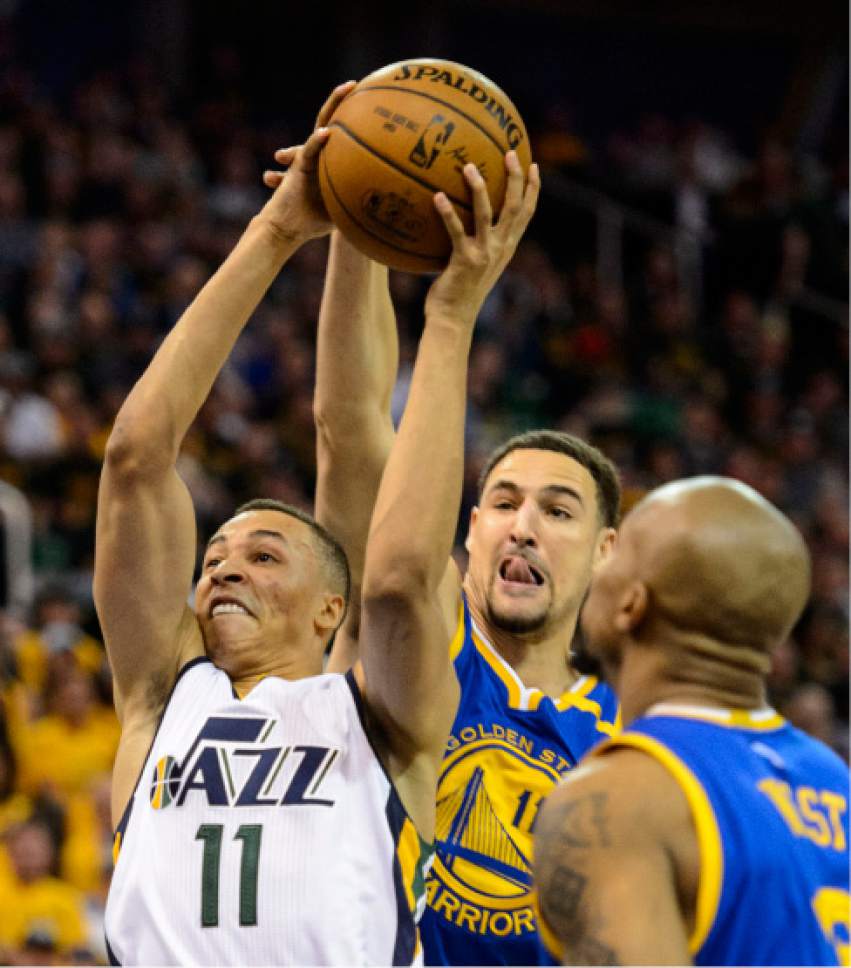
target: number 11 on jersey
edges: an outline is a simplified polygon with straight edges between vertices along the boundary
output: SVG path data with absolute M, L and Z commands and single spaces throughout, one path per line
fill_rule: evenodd
M 224 824 L 202 824 L 197 830 L 195 839 L 204 841 L 201 877 L 201 922 L 203 927 L 214 927 L 219 925 L 219 885 Z M 239 926 L 253 926 L 257 924 L 257 888 L 259 868 L 259 855 L 262 833 L 262 824 L 242 824 L 232 839 L 242 841 L 239 893 Z

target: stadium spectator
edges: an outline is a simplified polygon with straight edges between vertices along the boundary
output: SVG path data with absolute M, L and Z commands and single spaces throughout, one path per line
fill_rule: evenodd
M 64 805 L 75 795 L 83 792 L 94 777 L 111 770 L 119 735 L 118 723 L 112 711 L 97 702 L 92 677 L 81 667 L 70 651 L 56 653 L 49 661 L 44 693 L 46 714 L 35 721 L 20 742 L 19 753 L 21 789 L 32 794 L 48 793 Z
M 87 934 L 83 909 L 83 894 L 54 876 L 56 858 L 49 830 L 40 821 L 32 820 L 16 825 L 6 835 L 7 847 L 11 863 L 8 875 L 0 880 L 0 910 L 4 911 L 0 923 L 0 945 L 10 949 L 46 946 L 51 942 L 60 953 L 85 944 Z M 35 942 L 36 935 L 43 940 L 39 943 Z

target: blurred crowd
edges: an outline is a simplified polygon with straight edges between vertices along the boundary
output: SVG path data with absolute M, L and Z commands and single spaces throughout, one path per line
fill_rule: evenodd
M 468 472 L 459 535 L 463 534 L 484 455 L 509 434 L 538 425 L 562 428 L 592 440 L 620 465 L 628 503 L 662 481 L 691 474 L 722 473 L 747 481 L 790 515 L 805 534 L 814 562 L 813 597 L 800 624 L 775 657 L 770 699 L 794 722 L 848 755 L 848 328 L 829 307 L 847 297 L 848 162 L 802 155 L 770 136 L 750 158 L 720 128 L 649 116 L 600 147 L 583 140 L 556 108 L 538 135 L 545 178 L 572 177 L 698 238 L 698 261 L 687 266 L 669 237 L 625 236 L 622 271 L 615 281 L 600 271 L 594 221 L 545 189 L 539 218 L 483 312 L 471 361 L 467 444 Z M 109 775 L 119 730 L 111 707 L 109 675 L 90 598 L 99 463 L 115 412 L 157 346 L 266 197 L 259 176 L 275 149 L 297 140 L 285 126 L 257 126 L 236 90 L 215 82 L 192 107 L 174 104 L 151 72 L 137 66 L 78 84 L 59 105 L 24 70 L 10 68 L 0 75 L 0 477 L 25 493 L 33 510 L 36 599 L 30 614 L 3 614 L 0 636 L 0 961 L 25 964 L 103 961 L 102 912 L 111 869 Z M 263 495 L 311 508 L 315 466 L 312 403 L 315 329 L 325 267 L 325 242 L 305 247 L 285 269 L 248 328 L 188 437 L 179 466 L 195 502 L 201 536 L 246 499 Z M 393 406 L 399 418 L 419 332 L 426 279 L 398 274 L 391 278 L 401 337 L 401 367 Z

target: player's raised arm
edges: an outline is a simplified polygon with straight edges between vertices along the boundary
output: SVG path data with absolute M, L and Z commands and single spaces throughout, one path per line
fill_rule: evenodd
M 181 443 L 246 322 L 289 256 L 306 240 L 329 230 L 315 179 L 316 159 L 328 132 L 321 125 L 351 88 L 344 84 L 335 90 L 318 116 L 317 129 L 297 153 L 286 179 L 246 230 L 237 245 L 170 332 L 120 410 L 108 442 L 98 500 L 94 594 L 114 677 L 116 704 L 126 734 L 121 744 L 131 743 L 130 731 L 142 746 L 183 661 L 204 651 L 198 626 L 186 603 L 191 584 L 196 548 L 195 520 L 191 499 L 175 468 Z M 121 750 L 116 772 L 122 772 Z
M 438 595 L 455 534 L 462 483 L 467 364 L 475 321 L 484 299 L 507 264 L 535 208 L 538 190 L 537 168 L 530 168 L 528 186 L 524 189 L 524 175 L 514 152 L 506 157 L 508 185 L 502 213 L 495 226 L 484 180 L 473 164 L 464 170 L 474 200 L 475 233 L 468 236 L 446 196 L 439 193 L 434 200 L 452 239 L 453 250 L 448 266 L 432 285 L 426 301 L 425 325 L 417 356 L 407 406 L 383 476 L 369 532 L 363 587 L 363 612 L 360 640 L 367 703 L 382 736 L 385 756 L 407 806 L 424 837 L 433 830 L 433 782 L 446 736 L 456 709 L 458 688 L 446 648 L 451 633 Z M 425 772 L 412 768 L 421 753 Z
M 318 329 L 314 413 L 317 431 L 317 478 L 314 516 L 340 541 L 348 557 L 352 584 L 346 621 L 337 633 L 326 671 L 346 671 L 356 660 L 360 618 L 360 596 L 368 529 L 381 476 L 395 436 L 389 407 L 398 366 L 398 340 L 395 317 L 389 291 L 387 268 L 365 257 L 336 231 L 332 235 Z

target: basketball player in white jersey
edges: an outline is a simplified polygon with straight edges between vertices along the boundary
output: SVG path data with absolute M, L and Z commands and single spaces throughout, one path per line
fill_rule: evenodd
M 323 126 L 352 84 L 338 87 L 323 107 L 311 138 L 288 154 L 289 174 L 167 337 L 117 415 L 107 448 L 98 505 L 95 598 L 110 659 L 122 736 L 112 779 L 117 861 L 105 917 L 111 961 L 129 964 L 411 964 L 419 959 L 416 923 L 433 836 L 437 773 L 457 700 L 457 688 L 443 641 L 434 641 L 437 590 L 451 545 L 461 484 L 466 370 L 473 325 L 482 302 L 507 262 L 535 208 L 538 172 L 531 171 L 527 189 L 515 155 L 507 155 L 508 183 L 504 213 L 494 226 L 483 180 L 472 165 L 465 172 L 475 210 L 475 235 L 467 236 L 445 195 L 434 198 L 454 245 L 449 265 L 431 287 L 408 410 L 379 489 L 363 574 L 360 663 L 348 675 L 322 674 L 323 652 L 345 613 L 348 577 L 337 543 L 309 517 L 274 501 L 249 502 L 209 539 L 192 609 L 187 606 L 197 545 L 192 501 L 175 468 L 180 446 L 247 320 L 285 262 L 302 243 L 331 230 L 314 178 L 318 154 L 329 133 Z

